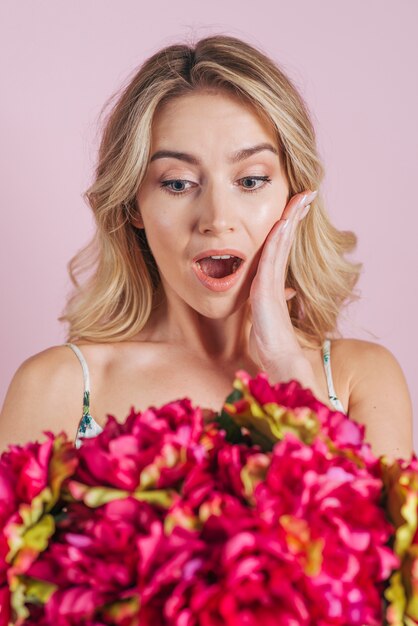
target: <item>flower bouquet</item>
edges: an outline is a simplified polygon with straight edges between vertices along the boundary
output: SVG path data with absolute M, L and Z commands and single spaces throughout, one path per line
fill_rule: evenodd
M 240 369 L 220 414 L 204 411 L 185 398 L 137 413 L 133 408 L 123 424 L 110 415 L 103 432 L 76 449 L 64 434 L 46 433 L 46 441 L 10 447 L 0 459 L 0 626 L 19 625 L 226 626 L 346 626 L 409 625 L 418 623 L 418 462 L 414 454 L 410 461 L 375 458 L 364 438 L 364 427 L 324 405 L 296 381 L 271 385 L 263 371 L 253 378 Z

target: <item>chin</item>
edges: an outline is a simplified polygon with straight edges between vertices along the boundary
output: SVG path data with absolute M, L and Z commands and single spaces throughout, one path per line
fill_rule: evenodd
M 248 302 L 248 298 L 243 298 L 238 295 L 235 298 L 227 297 L 217 299 L 216 301 L 208 302 L 206 306 L 201 302 L 196 307 L 189 301 L 189 305 L 193 307 L 196 312 L 207 318 L 215 320 L 222 320 L 238 312 Z

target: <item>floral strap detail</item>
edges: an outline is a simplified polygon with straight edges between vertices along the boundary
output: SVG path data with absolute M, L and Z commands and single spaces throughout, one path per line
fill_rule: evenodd
M 83 414 L 78 426 L 75 442 L 76 447 L 80 447 L 82 438 L 95 436 L 100 433 L 102 429 L 90 414 L 90 378 L 87 363 L 80 349 L 75 344 L 69 343 L 64 344 L 69 346 L 77 356 L 82 366 L 84 383 L 83 406 Z
M 90 391 L 85 389 L 83 396 L 83 413 L 78 429 L 78 433 L 84 435 L 88 429 L 92 426 L 92 418 L 90 414 Z
M 323 344 L 323 357 L 328 388 L 328 393 L 330 401 L 334 405 L 335 409 L 344 413 L 345 413 L 344 407 L 336 395 L 333 383 L 332 375 L 331 370 L 331 359 L 330 355 L 331 343 L 330 339 L 326 339 Z

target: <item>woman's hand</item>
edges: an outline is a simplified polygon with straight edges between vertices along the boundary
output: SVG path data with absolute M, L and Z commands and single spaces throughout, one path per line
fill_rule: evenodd
M 297 293 L 293 289 L 285 288 L 286 267 L 292 243 L 298 223 L 308 212 L 310 204 L 317 195 L 317 191 L 295 194 L 287 204 L 279 221 L 274 224 L 264 243 L 256 274 L 250 289 L 250 301 L 252 313 L 252 325 L 249 338 L 249 346 L 251 357 L 257 362 L 260 369 L 268 374 L 271 383 L 295 378 L 316 393 L 312 386 L 316 386 L 311 366 L 304 355 L 297 338 L 288 312 L 287 301 Z

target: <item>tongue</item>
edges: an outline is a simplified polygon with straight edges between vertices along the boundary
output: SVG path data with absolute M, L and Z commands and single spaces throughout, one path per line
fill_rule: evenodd
M 209 257 L 205 257 L 199 261 L 202 271 L 208 276 L 216 278 L 220 278 L 228 275 L 232 273 L 232 268 L 233 264 L 236 260 L 235 256 L 229 259 L 213 259 Z

